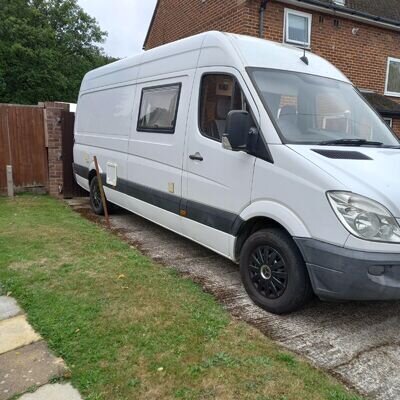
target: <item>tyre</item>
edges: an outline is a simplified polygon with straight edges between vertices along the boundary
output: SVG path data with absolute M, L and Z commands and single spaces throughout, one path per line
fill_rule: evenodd
M 97 176 L 96 176 L 91 180 L 90 185 L 90 201 L 91 207 L 94 213 L 98 215 L 104 215 L 104 209 L 101 197 L 101 195 Z
M 257 231 L 249 237 L 243 246 L 240 258 L 240 273 L 246 291 L 255 304 L 268 311 L 275 314 L 283 314 L 295 311 L 305 305 L 311 298 L 313 294 L 307 270 L 302 255 L 291 237 L 282 230 L 273 228 Z

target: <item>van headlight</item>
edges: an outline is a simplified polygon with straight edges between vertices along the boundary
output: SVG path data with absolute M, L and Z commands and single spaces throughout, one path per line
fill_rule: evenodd
M 346 229 L 359 238 L 374 241 L 391 242 L 400 243 L 400 228 L 396 220 L 388 210 L 384 206 L 377 202 L 368 198 L 349 192 L 331 191 L 326 194 L 335 213 Z

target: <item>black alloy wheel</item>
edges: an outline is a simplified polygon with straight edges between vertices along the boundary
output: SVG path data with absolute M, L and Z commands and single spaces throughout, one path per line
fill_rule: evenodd
M 91 181 L 90 184 L 90 201 L 91 207 L 95 214 L 100 215 L 104 215 L 104 209 L 101 197 L 101 194 L 98 182 L 98 179 L 96 175 Z
M 269 299 L 275 299 L 281 297 L 286 289 L 288 281 L 288 272 L 287 272 L 284 260 L 277 250 L 274 249 L 269 246 L 259 246 L 252 252 L 250 262 L 250 279 L 255 289 L 263 296 Z
M 306 266 L 302 256 L 296 244 L 288 233 L 282 229 L 276 228 L 258 230 L 250 236 L 243 245 L 240 256 L 240 270 L 243 284 L 250 298 L 260 307 L 270 312 L 277 314 L 290 313 L 300 308 L 309 301 L 313 294 L 311 284 Z

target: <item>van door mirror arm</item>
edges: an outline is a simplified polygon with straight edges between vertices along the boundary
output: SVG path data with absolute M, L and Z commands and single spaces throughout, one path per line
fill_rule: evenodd
M 247 152 L 252 155 L 256 155 L 257 153 L 257 147 L 259 135 L 259 131 L 257 127 L 256 126 L 252 126 L 249 131 L 248 133 L 247 142 L 246 149 L 247 147 Z
M 232 147 L 230 143 L 228 134 L 223 134 L 222 139 L 222 144 L 224 149 L 232 151 L 238 151 L 236 152 L 242 151 L 254 156 L 258 155 L 257 154 L 257 149 L 259 134 L 259 130 L 255 127 L 251 127 L 248 133 L 247 139 L 247 143 L 233 147 Z

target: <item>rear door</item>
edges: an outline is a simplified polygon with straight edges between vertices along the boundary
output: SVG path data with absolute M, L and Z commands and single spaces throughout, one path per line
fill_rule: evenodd
M 244 152 L 236 152 L 223 149 L 221 142 L 222 135 L 225 131 L 227 114 L 232 110 L 246 109 L 252 113 L 254 117 L 258 119 L 258 112 L 247 89 L 239 73 L 234 68 L 203 68 L 196 71 L 184 156 L 184 180 L 182 210 L 186 216 L 183 222 L 185 235 L 201 243 L 226 256 L 230 256 L 232 241 L 235 230 L 235 224 L 241 211 L 250 203 L 253 172 L 255 163 L 255 157 Z

